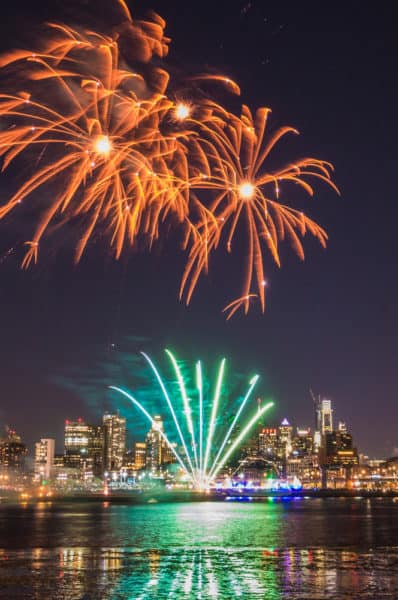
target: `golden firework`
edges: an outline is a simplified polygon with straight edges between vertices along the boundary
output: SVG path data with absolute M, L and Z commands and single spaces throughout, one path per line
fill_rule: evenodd
M 0 219 L 28 202 L 39 216 L 22 265 L 26 267 L 37 260 L 43 237 L 56 225 L 78 220 L 81 231 L 75 254 L 77 262 L 97 230 L 106 235 L 115 257 L 144 237 L 150 247 L 161 234 L 164 222 L 179 227 L 188 258 L 179 293 L 189 303 L 200 275 L 208 269 L 210 255 L 222 244 L 231 253 L 237 231 L 247 239 L 246 266 L 241 296 L 226 307 L 229 317 L 242 306 L 247 314 L 251 298 L 258 297 L 263 312 L 265 308 L 264 254 L 266 250 L 280 266 L 279 244 L 287 236 L 301 259 L 305 256 L 300 238 L 309 232 L 325 245 L 327 236 L 324 230 L 300 211 L 280 201 L 280 185 L 291 182 L 313 195 L 311 180 L 318 179 L 337 189 L 331 179 L 331 164 L 314 158 L 304 158 L 279 169 L 267 169 L 267 158 L 279 140 L 294 129 L 286 127 L 266 136 L 269 109 L 261 108 L 253 115 L 245 105 L 239 118 L 198 90 L 201 85 L 221 84 L 237 95 L 240 91 L 236 83 L 224 76 L 203 74 L 187 78 L 183 98 L 173 86 L 168 72 L 152 63 L 153 56 L 166 57 L 170 40 L 164 36 L 165 21 L 154 13 L 146 21 L 133 19 L 124 0 L 119 0 L 124 20 L 111 36 L 58 24 L 49 24 L 45 38 L 35 52 L 18 50 L 2 55 L 0 67 L 5 74 L 17 75 L 13 80 L 24 83 L 23 90 L 9 88 L 0 94 L 0 151 L 3 172 L 13 163 L 31 171 L 9 199 L 0 206 Z M 128 46 L 128 55 L 123 55 L 122 46 Z
M 289 133 L 298 133 L 293 128 L 283 127 L 266 138 L 266 127 L 270 109 L 259 108 L 254 117 L 247 106 L 243 106 L 240 118 L 230 115 L 221 124 L 213 120 L 212 127 L 203 132 L 202 144 L 212 159 L 211 174 L 192 186 L 202 190 L 209 190 L 213 196 L 209 209 L 213 218 L 200 221 L 197 226 L 200 233 L 191 248 L 180 291 L 181 297 L 185 291 L 188 303 L 201 273 L 207 270 L 209 254 L 225 239 L 227 252 L 232 252 L 233 239 L 241 221 L 247 237 L 246 264 L 242 295 L 226 307 L 231 317 L 242 305 L 248 313 L 251 297 L 259 296 L 262 312 L 265 308 L 265 292 L 266 284 L 263 261 L 264 251 L 268 250 L 276 264 L 280 266 L 279 243 L 287 237 L 300 258 L 304 260 L 304 251 L 299 236 L 303 237 L 308 232 L 317 238 L 322 245 L 326 246 L 327 234 L 323 229 L 302 212 L 280 201 L 281 183 L 295 183 L 311 196 L 314 192 L 310 181 L 315 178 L 323 181 L 338 191 L 331 179 L 332 164 L 313 158 L 304 158 L 281 168 L 268 170 L 266 166 L 267 158 L 279 140 Z
M 79 215 L 86 218 L 85 230 L 76 248 L 76 259 L 79 260 L 95 227 L 100 225 L 109 231 L 112 246 L 118 258 L 127 239 L 132 245 L 139 233 L 147 234 L 152 239 L 158 235 L 162 213 L 175 209 L 179 219 L 184 220 L 187 202 L 181 197 L 186 187 L 186 181 L 178 177 L 169 166 L 173 156 L 179 154 L 179 133 L 171 135 L 160 132 L 161 122 L 174 105 L 158 89 L 166 79 L 162 73 L 157 73 L 156 89 L 142 98 L 137 90 L 145 83 L 142 76 L 121 66 L 118 46 L 116 40 L 87 32 L 82 34 L 66 26 L 50 25 L 56 34 L 44 51 L 33 53 L 16 52 L 3 58 L 2 67 L 21 62 L 30 81 L 39 82 L 30 93 L 0 94 L 0 116 L 8 120 L 10 127 L 0 132 L 0 155 L 4 156 L 3 169 L 27 151 L 29 161 L 36 155 L 40 156 L 39 166 L 0 210 L 0 219 L 50 181 L 58 191 L 43 212 L 22 265 L 27 267 L 32 259 L 37 260 L 39 244 L 49 225 L 61 214 L 70 219 Z

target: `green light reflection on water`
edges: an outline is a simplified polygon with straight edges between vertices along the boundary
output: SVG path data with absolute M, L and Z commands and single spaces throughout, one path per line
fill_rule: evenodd
M 266 548 L 253 546 L 253 525 L 257 530 L 260 538 L 264 539 L 264 528 L 268 528 L 266 537 L 276 543 L 281 523 L 280 508 L 275 505 L 247 506 L 207 503 L 173 504 L 153 507 L 157 515 L 153 515 L 161 530 L 163 522 L 167 522 L 167 530 L 162 533 L 168 541 L 168 545 L 162 540 L 161 547 L 156 550 L 143 548 L 141 555 L 128 574 L 124 568 L 114 589 L 112 597 L 133 600 L 148 600 L 164 598 L 208 599 L 261 598 L 276 600 L 281 597 L 280 585 L 275 572 L 275 561 L 278 555 L 273 547 Z M 152 532 L 155 538 L 144 541 L 153 543 L 160 532 Z M 130 514 L 134 520 L 133 531 L 137 526 L 134 511 Z M 145 520 L 145 511 L 138 511 Z M 164 511 L 168 512 L 164 521 Z M 143 522 L 144 531 L 147 525 Z

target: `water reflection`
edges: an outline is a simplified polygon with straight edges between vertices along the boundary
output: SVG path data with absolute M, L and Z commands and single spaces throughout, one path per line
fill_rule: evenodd
M 231 506 L 210 504 L 149 506 L 67 507 L 39 507 L 29 512 L 12 509 L 0 511 L 0 598 L 39 600 L 46 598 L 62 598 L 73 600 L 93 600 L 210 599 L 230 600 L 234 598 L 278 600 L 327 597 L 348 600 L 398 598 L 398 556 L 396 507 L 370 507 L 365 504 L 358 510 L 349 504 L 327 505 L 311 503 L 298 509 L 275 506 Z M 14 533 L 18 528 L 21 533 L 17 541 Z
M 389 548 L 388 553 L 374 550 L 364 554 L 344 550 L 332 551 L 318 548 L 286 549 L 264 548 L 209 548 L 186 547 L 160 551 L 156 550 L 141 551 L 122 548 L 65 548 L 54 550 L 37 548 L 7 552 L 0 551 L 0 586 L 6 597 L 31 599 L 64 597 L 88 600 L 101 599 L 128 599 L 143 600 L 172 598 L 201 599 L 266 598 L 270 600 L 318 597 L 361 598 L 396 598 L 398 591 L 397 571 L 398 548 Z M 395 577 L 390 569 L 395 564 Z

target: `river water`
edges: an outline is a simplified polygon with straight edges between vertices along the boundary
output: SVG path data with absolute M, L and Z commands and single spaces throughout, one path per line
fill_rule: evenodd
M 373 600 L 398 599 L 398 503 L 382 499 L 297 499 L 250 503 L 207 502 L 134 505 L 119 505 L 108 503 L 40 503 L 34 506 L 0 506 L 0 599 L 76 600 L 213 599 L 230 600 L 234 598 L 255 599 L 323 600 L 331 598 L 340 600 L 365 599 Z

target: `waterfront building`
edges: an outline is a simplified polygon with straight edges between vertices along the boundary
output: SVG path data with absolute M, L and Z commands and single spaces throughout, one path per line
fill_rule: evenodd
M 353 444 L 353 440 L 352 436 L 347 430 L 345 424 L 340 424 L 339 429 L 328 432 L 323 436 L 323 444 L 319 452 L 320 462 L 322 469 L 322 483 L 325 488 L 334 488 L 348 487 L 352 486 L 352 479 L 355 467 L 359 466 L 359 459 L 357 451 Z
M 247 457 L 242 460 L 234 477 L 235 481 L 240 483 L 246 487 L 264 487 L 265 481 L 268 477 L 275 478 L 279 476 L 274 463 L 260 457 Z
M 126 419 L 118 414 L 111 414 L 107 413 L 103 415 L 104 455 L 103 467 L 105 471 L 112 471 L 122 469 L 126 447 Z
M 91 471 L 81 471 L 83 469 L 58 465 L 53 467 L 51 484 L 54 488 L 63 492 L 81 491 L 84 489 L 91 489 L 86 486 L 91 486 L 93 480 Z
M 176 463 L 177 462 L 174 454 L 172 449 L 168 444 L 164 443 L 163 447 L 162 458 L 162 465 L 165 466 Z M 177 449 L 177 445 L 176 443 L 172 443 L 171 445 L 176 452 Z
M 248 487 L 263 487 L 267 478 L 277 479 L 281 474 L 278 468 L 278 463 L 272 460 L 258 456 L 246 456 L 241 461 L 236 472 L 231 474 L 235 482 L 240 483 Z
M 52 482 L 55 487 L 64 490 L 80 490 L 84 489 L 95 484 L 94 476 L 98 477 L 102 475 L 103 462 L 103 435 L 102 426 L 88 424 L 81 417 L 75 421 L 65 420 L 65 427 L 64 450 L 64 456 L 58 455 L 54 455 L 52 474 Z
M 53 466 L 55 468 L 59 468 L 64 467 L 65 458 L 64 454 L 56 454 L 54 455 Z
M 54 464 L 55 448 L 55 440 L 51 438 L 42 438 L 40 441 L 35 443 L 34 477 L 36 481 L 48 480 L 51 477 Z
M 311 428 L 297 428 L 295 436 L 292 439 L 292 453 L 297 457 L 302 457 L 314 454 L 314 439 L 311 433 Z
M 89 461 L 88 452 L 90 436 L 90 426 L 84 422 L 82 418 L 80 418 L 75 421 L 65 420 L 65 426 L 64 449 L 64 465 L 66 468 L 85 469 L 89 467 L 88 462 Z
M 258 435 L 258 442 L 259 452 L 261 456 L 266 457 L 270 459 L 274 459 L 276 457 L 278 448 L 278 432 L 277 428 L 262 428 Z
M 383 462 L 380 468 L 380 473 L 383 478 L 392 482 L 395 482 L 395 487 L 397 487 L 398 477 L 398 457 L 395 456 L 388 459 Z
M 386 492 L 392 492 L 396 493 L 398 490 L 398 457 L 392 457 L 385 460 L 377 459 L 369 459 L 366 464 L 362 462 L 359 466 L 354 466 L 351 470 L 351 486 L 357 489 L 364 490 Z
M 242 445 L 239 450 L 237 454 L 237 465 L 244 459 L 249 457 L 253 459 L 259 456 L 259 441 L 260 443 L 259 433 L 263 428 L 258 428 Z
M 163 456 L 165 443 L 160 432 L 163 431 L 164 426 L 161 416 L 157 415 L 154 418 L 154 422 L 146 437 L 146 467 L 152 474 L 158 474 L 161 469 L 161 467 L 163 460 Z
M 93 475 L 100 478 L 103 474 L 104 468 L 104 427 L 101 425 L 89 425 L 88 434 L 88 441 L 87 454 L 89 465 L 92 469 Z
M 290 424 L 286 417 L 284 418 L 280 425 L 278 429 L 278 457 L 285 461 L 290 454 L 292 450 L 292 436 L 293 428 Z
M 135 442 L 134 447 L 134 464 L 136 471 L 140 470 L 145 469 L 146 465 L 146 453 L 147 451 L 145 442 Z
M 286 470 L 286 476 L 289 478 L 296 477 L 302 484 L 303 488 L 312 489 L 321 487 L 321 472 L 319 462 L 319 458 L 317 454 L 311 454 L 297 455 L 293 454 L 287 459 Z
M 346 431 L 346 429 L 342 431 L 333 431 L 325 434 L 325 439 L 323 451 L 321 455 L 323 464 L 328 467 L 335 466 L 348 468 L 359 464 L 359 461 L 357 452 L 353 445 L 353 439 L 351 434 Z
M 26 445 L 21 441 L 21 437 L 13 430 L 7 427 L 6 434 L 3 438 L 0 438 L 0 471 L 12 471 L 19 472 L 24 469 L 27 450 Z
M 163 467 L 176 462 L 175 456 L 172 450 L 162 436 L 160 432 L 163 432 L 164 428 L 162 417 L 157 414 L 154 418 L 154 423 L 147 434 L 145 444 L 140 446 L 136 446 L 137 458 L 139 464 L 142 464 L 144 459 L 144 445 L 145 447 L 145 465 L 147 470 L 154 475 L 161 475 L 164 470 Z M 173 448 L 177 449 L 177 444 L 173 444 Z

